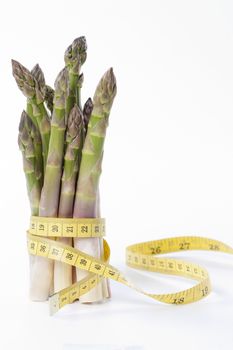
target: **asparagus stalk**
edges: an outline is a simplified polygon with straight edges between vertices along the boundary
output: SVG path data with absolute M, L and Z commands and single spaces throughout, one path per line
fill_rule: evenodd
M 93 108 L 93 103 L 90 97 L 88 99 L 84 105 L 83 110 L 84 121 L 84 125 L 85 135 L 86 135 L 88 127 L 88 125 L 91 115 Z M 110 298 L 111 294 L 110 290 L 109 281 L 108 279 L 104 279 L 102 282 L 102 289 L 103 297 L 106 298 Z M 99 187 L 97 191 L 96 208 L 96 217 L 101 217 L 100 206 L 100 198 Z M 99 241 L 100 249 L 100 253 L 102 260 L 104 257 L 104 253 L 103 240 L 101 239 Z
M 64 148 L 64 142 L 66 126 L 65 121 L 66 90 L 67 86 L 67 71 L 65 68 L 59 73 L 55 83 L 54 106 L 51 123 L 51 133 L 49 146 L 49 150 L 44 180 L 44 184 L 41 197 L 40 206 L 40 215 L 50 217 L 57 217 L 59 201 L 60 187 L 60 183 L 61 179 L 62 171 Z
M 61 188 L 59 208 L 59 217 L 73 217 L 73 210 L 75 191 L 79 166 L 81 157 L 81 150 L 83 142 L 83 118 L 82 113 L 78 106 L 75 104 L 70 113 L 68 118 L 68 122 L 66 134 L 66 140 L 67 146 L 65 155 L 64 160 L 64 167 L 63 171 Z M 58 261 L 55 261 L 54 268 L 54 293 L 62 289 L 67 287 L 72 284 L 72 266 L 62 263 Z M 65 237 L 58 240 L 61 242 L 72 246 L 72 238 L 65 238 Z
M 102 162 L 104 143 L 109 116 L 110 112 L 116 92 L 116 80 L 112 68 L 110 68 L 104 75 L 100 81 L 95 92 L 93 103 L 93 109 L 88 126 L 87 134 L 85 140 L 82 152 L 82 156 L 76 192 L 73 217 L 97 217 L 97 200 L 98 188 Z M 80 238 L 78 239 L 74 239 L 74 246 L 79 249 L 87 253 L 101 258 L 100 245 L 100 240 L 97 238 Z M 80 298 L 80 302 L 94 302 L 103 300 L 103 293 L 101 284 L 100 284 Z M 86 276 L 86 272 L 82 270 L 76 270 L 78 280 L 79 280 Z
M 86 52 L 87 48 L 85 36 L 81 36 L 83 37 L 76 38 L 73 42 L 67 49 L 64 56 L 65 63 L 68 71 L 69 79 L 68 77 L 69 83 L 68 87 L 67 106 L 67 117 L 76 102 L 81 110 L 81 94 L 80 92 L 83 81 L 83 74 L 80 74 L 81 67 L 86 60 L 86 56 L 87 56 Z
M 39 130 L 41 135 L 42 143 L 43 164 L 44 170 L 46 165 L 48 153 L 48 149 L 50 134 L 50 121 L 44 103 L 46 89 L 44 76 L 41 69 L 38 64 L 33 68 L 31 72 L 25 67 L 18 62 L 14 60 L 12 60 L 13 75 L 19 88 L 27 98 L 27 112 L 30 117 L 35 125 L 38 125 Z
M 44 180 L 44 185 L 42 191 L 39 209 L 39 215 L 46 217 L 56 217 L 59 203 L 60 185 L 62 170 L 64 145 L 65 125 L 65 102 L 67 83 L 67 72 L 64 68 L 59 74 L 56 80 L 55 85 L 54 106 L 51 124 L 51 133 L 48 156 Z M 34 277 L 31 282 L 32 298 L 39 301 L 47 300 L 51 290 L 53 289 L 53 261 L 42 257 L 36 256 L 35 259 L 35 272 L 33 276 Z
M 23 157 L 23 163 L 24 171 L 26 179 L 28 195 L 30 203 L 31 209 L 31 215 L 38 216 L 39 212 L 39 205 L 41 190 L 41 183 L 40 179 L 41 177 L 38 173 L 37 159 L 36 154 L 36 148 L 33 146 L 40 141 L 40 135 L 38 131 L 25 111 L 23 111 L 20 122 L 19 127 L 18 143 Z M 31 255 L 29 256 L 30 270 L 30 281 L 33 279 L 35 262 L 35 256 Z M 30 288 L 30 298 L 32 292 Z

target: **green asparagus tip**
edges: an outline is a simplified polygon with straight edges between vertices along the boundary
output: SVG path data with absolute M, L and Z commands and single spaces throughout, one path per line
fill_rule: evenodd
M 40 64 L 36 64 L 31 71 L 32 74 L 35 79 L 38 83 L 40 87 L 41 88 L 45 89 L 45 79 L 44 74 L 40 66 L 38 65 Z
M 35 80 L 36 90 L 36 97 L 38 102 L 40 102 L 44 101 L 45 97 L 46 91 L 45 79 L 44 74 L 39 64 L 36 64 L 33 68 L 31 72 Z
M 67 85 L 68 79 L 67 70 L 65 66 L 59 73 L 55 81 L 54 87 L 55 86 L 54 98 L 53 102 L 57 109 L 64 109 L 65 107 L 66 101 Z
M 27 114 L 24 109 L 21 115 L 19 126 L 19 132 L 22 132 L 25 126 L 26 118 L 27 118 Z
M 81 135 L 83 128 L 83 116 L 81 111 L 79 107 L 75 104 L 73 108 L 71 109 L 68 120 L 67 125 L 66 140 L 67 144 L 71 143 L 72 142 L 75 144 L 76 148 L 80 147 L 82 140 Z
M 89 99 L 85 102 L 83 109 L 83 116 L 85 128 L 86 132 L 87 130 L 87 129 L 90 118 L 93 108 L 93 103 L 91 98 L 87 98 Z
M 91 115 L 93 108 L 93 103 L 91 98 L 89 97 L 87 101 L 85 103 L 83 110 L 83 114 L 87 115 Z
M 33 98 L 35 95 L 35 82 L 33 76 L 29 70 L 17 61 L 12 59 L 12 72 L 17 84 L 19 88 L 27 98 Z
M 106 71 L 101 80 L 99 84 L 104 92 L 103 97 L 103 103 L 105 102 L 105 98 L 109 99 L 106 95 L 115 97 L 117 91 L 116 80 L 113 70 L 112 66 L 108 71 Z
M 27 114 L 25 110 L 24 109 L 21 115 L 19 126 L 19 133 L 25 132 L 26 133 L 29 135 L 30 133 L 30 137 L 38 144 L 39 143 L 41 143 L 41 139 L 39 131 L 35 126 L 32 121 L 28 114 Z
M 65 161 L 63 175 L 63 186 L 69 185 L 67 189 L 71 189 L 69 181 L 68 184 L 64 181 L 68 180 L 70 177 L 74 176 L 74 173 L 78 171 L 79 166 L 81 158 L 81 151 L 83 143 L 83 119 L 82 112 L 76 103 L 70 112 L 67 124 L 66 137 L 66 146 L 67 144 L 65 155 Z M 75 184 L 73 184 L 74 188 L 75 188 Z
M 57 92 L 56 90 L 60 90 L 65 91 L 67 86 L 67 69 L 65 68 L 63 68 L 59 73 L 55 81 L 54 87 L 55 86 L 55 91 Z
M 77 132 L 82 130 L 83 117 L 82 112 L 78 106 L 79 105 L 75 104 L 70 113 L 68 119 L 68 123 L 66 139 L 67 142 L 75 137 L 79 133 Z
M 28 99 L 30 99 L 35 98 L 37 103 L 39 104 L 39 103 L 43 102 L 45 95 L 45 82 L 43 73 L 39 65 L 36 65 L 31 72 L 25 67 L 22 64 L 15 60 L 12 60 L 12 69 L 13 75 L 19 88 Z
M 87 55 L 86 53 L 87 49 L 86 38 L 83 36 L 80 37 L 75 39 L 73 42 L 67 49 L 64 56 L 65 63 L 69 70 L 74 74 L 78 74 L 80 70 L 81 66 L 86 60 Z
M 117 90 L 116 79 L 113 70 L 113 68 L 110 68 L 109 70 L 105 72 L 98 85 L 93 99 L 94 108 L 93 109 L 93 114 L 96 115 L 102 115 L 103 113 L 108 117 L 115 95 L 116 97 Z
M 108 88 L 109 94 L 115 95 L 113 96 L 115 97 L 117 91 L 116 80 L 113 70 L 112 66 L 106 73 L 106 83 L 108 84 Z
M 29 132 L 34 131 L 35 127 L 31 119 L 28 115 L 24 109 L 21 115 L 19 126 L 19 132 L 21 132 L 25 129 Z

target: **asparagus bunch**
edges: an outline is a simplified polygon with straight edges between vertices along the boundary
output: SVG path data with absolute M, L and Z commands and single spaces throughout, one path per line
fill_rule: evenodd
M 79 37 L 72 42 L 65 52 L 65 66 L 57 76 L 54 90 L 46 84 L 43 72 L 38 64 L 30 71 L 17 61 L 12 60 L 13 75 L 19 88 L 27 98 L 27 109 L 22 114 L 19 129 L 19 144 L 23 157 L 23 162 L 32 214 L 50 217 L 73 217 L 94 218 L 100 216 L 99 188 L 99 181 L 103 156 L 104 143 L 109 116 L 113 101 L 116 94 L 116 82 L 112 68 L 105 73 L 98 85 L 94 95 L 93 102 L 89 97 L 82 110 L 81 97 L 81 89 L 83 82 L 82 66 L 86 60 L 86 37 Z M 71 266 L 36 256 L 30 256 L 30 295 L 32 300 L 46 300 L 51 293 L 67 287 L 74 282 L 74 275 Z M 59 238 L 62 242 L 78 248 L 99 258 L 103 257 L 103 240 L 96 238 L 84 239 Z M 80 298 L 81 302 L 96 302 L 110 296 L 107 281 L 103 280 L 91 291 Z M 86 275 L 86 271 L 76 270 L 75 279 L 79 281 Z

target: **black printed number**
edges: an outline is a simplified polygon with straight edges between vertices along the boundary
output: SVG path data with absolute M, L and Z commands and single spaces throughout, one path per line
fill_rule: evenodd
M 182 298 L 177 298 L 173 300 L 173 304 L 179 305 L 180 304 L 184 303 L 184 297 L 180 297 Z
M 208 287 L 206 286 L 205 288 L 201 290 L 202 294 L 202 296 L 206 296 L 208 293 Z
M 188 250 L 190 246 L 190 243 L 188 242 L 184 242 L 179 244 L 179 249 L 182 250 Z

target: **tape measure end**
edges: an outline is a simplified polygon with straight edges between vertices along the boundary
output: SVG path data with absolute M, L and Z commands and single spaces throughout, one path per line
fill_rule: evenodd
M 58 310 L 59 312 L 59 294 L 56 294 L 52 295 L 49 299 L 49 310 L 50 312 L 49 311 L 50 316 L 53 316 Z

